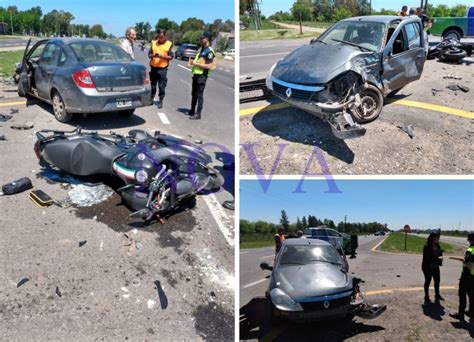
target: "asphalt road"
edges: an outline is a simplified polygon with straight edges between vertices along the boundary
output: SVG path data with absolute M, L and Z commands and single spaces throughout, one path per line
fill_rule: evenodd
M 174 340 L 178 331 L 181 340 L 234 340 L 234 213 L 221 206 L 222 201 L 233 198 L 234 172 L 223 171 L 227 181 L 222 192 L 200 196 L 183 204 L 182 210 L 169 217 L 164 225 L 156 223 L 146 227 L 139 221 L 129 220 L 130 211 L 122 205 L 116 193 L 92 207 L 75 206 L 65 209 L 55 206 L 39 209 L 28 197 L 28 192 L 0 197 L 2 237 L 0 243 L 0 334 L 6 340 L 93 340 L 97 339 L 122 340 Z M 203 119 L 198 122 L 187 119 L 178 109 L 189 107 L 191 74 L 180 61 L 173 61 L 169 73 L 168 92 L 163 110 L 151 106 L 137 109 L 134 116 L 127 118 L 119 117 L 117 113 L 93 114 L 86 117 L 78 116 L 69 124 L 58 123 L 53 117 L 51 107 L 34 101 L 25 105 L 16 95 L 16 87 L 0 85 L 0 113 L 13 116 L 9 121 L 0 123 L 0 133 L 8 140 L 0 142 L 0 185 L 26 176 L 31 179 L 35 189 L 41 189 L 56 200 L 61 200 L 74 190 L 65 179 L 51 180 L 52 174 L 41 167 L 33 152 L 33 131 L 43 129 L 69 129 L 75 125 L 105 133 L 111 130 L 124 133 L 133 128 L 156 130 L 181 136 L 191 141 L 201 140 L 205 143 L 216 143 L 220 146 L 206 148 L 212 156 L 218 169 L 233 159 L 234 110 L 233 66 L 222 63 L 206 87 Z M 13 130 L 9 125 L 28 121 L 34 124 L 33 130 Z M 18 288 L 17 284 L 24 278 L 30 279 Z
M 441 241 L 442 241 L 459 245 L 468 247 L 469 245 L 468 240 L 467 242 L 467 237 L 456 237 L 444 235 L 442 233 L 440 240 Z M 421 237 L 426 238 L 429 236 L 426 234 L 411 234 Z
M 429 341 L 438 338 L 446 340 L 467 341 L 474 336 L 474 325 L 468 323 L 459 325 L 456 321 L 447 317 L 449 313 L 454 313 L 457 309 L 457 284 L 461 270 L 459 261 L 445 260 L 441 269 L 441 294 L 446 298 L 440 305 L 423 303 L 423 275 L 421 271 L 421 255 L 391 254 L 371 251 L 384 237 L 359 237 L 360 246 L 357 251 L 357 259 L 349 259 L 349 268 L 351 273 L 365 281 L 361 288 L 369 303 L 387 304 L 387 311 L 377 318 L 372 320 L 360 319 L 327 321 L 319 323 L 297 323 L 281 320 L 271 320 L 263 297 L 268 284 L 269 271 L 262 271 L 258 268 L 261 261 L 272 264 L 273 248 L 240 251 L 240 273 L 241 339 L 259 339 L 265 341 L 291 341 L 298 340 L 309 341 L 317 339 L 327 341 L 410 341 L 414 340 Z M 433 288 L 430 294 L 433 298 Z

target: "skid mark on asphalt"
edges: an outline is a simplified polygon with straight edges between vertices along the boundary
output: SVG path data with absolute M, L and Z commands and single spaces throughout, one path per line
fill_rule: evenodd
M 211 195 L 204 196 L 204 200 L 206 203 L 214 219 L 225 238 L 228 244 L 232 247 L 234 246 L 234 240 L 232 232 L 232 221 L 227 215 L 223 209 L 221 205 L 214 194 L 209 194 Z
M 170 124 L 170 122 L 167 117 L 165 113 L 159 112 L 158 111 L 158 115 L 163 124 L 168 125 Z

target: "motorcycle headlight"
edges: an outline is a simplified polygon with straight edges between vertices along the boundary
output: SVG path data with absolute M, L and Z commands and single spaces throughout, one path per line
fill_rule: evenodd
M 145 183 L 148 179 L 148 173 L 144 170 L 138 170 L 135 174 L 135 180 L 140 183 Z
M 296 302 L 283 291 L 279 288 L 275 288 L 270 291 L 270 295 L 272 302 L 275 306 L 278 309 L 284 311 L 303 311 L 303 310 L 300 304 Z
M 278 62 L 271 67 L 268 74 L 266 78 L 266 86 L 268 90 L 273 91 L 272 79 L 271 81 L 273 71 L 275 68 Z

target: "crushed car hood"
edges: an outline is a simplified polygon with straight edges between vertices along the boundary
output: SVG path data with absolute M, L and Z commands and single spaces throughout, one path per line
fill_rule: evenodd
M 298 266 L 280 266 L 273 274 L 275 284 L 282 290 L 292 298 L 313 297 L 335 294 L 342 292 L 352 290 L 352 277 L 347 273 L 342 272 L 339 266 L 328 263 L 317 262 L 315 263 Z
M 280 61 L 279 61 L 272 74 L 275 77 L 286 82 L 302 84 L 323 84 L 328 82 L 338 75 L 346 71 L 353 70 L 358 71 L 358 66 L 361 64 L 373 63 L 373 57 L 377 53 L 371 53 L 363 52 L 356 48 L 340 44 L 334 45 L 324 45 L 321 43 L 316 43 L 311 45 L 304 45 L 292 52 Z M 365 61 L 366 57 L 370 57 Z

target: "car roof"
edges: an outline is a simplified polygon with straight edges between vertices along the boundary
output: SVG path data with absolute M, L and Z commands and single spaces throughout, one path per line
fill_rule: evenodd
M 371 16 L 362 16 L 347 18 L 340 21 L 351 21 L 372 22 L 376 22 L 380 23 L 389 24 L 393 22 L 393 21 L 402 20 L 421 20 L 417 17 L 403 17 L 391 15 L 375 15 Z
M 84 38 L 66 37 L 55 37 L 48 40 L 51 42 L 61 43 L 68 44 L 74 43 L 93 42 L 104 42 L 112 44 L 114 44 L 110 42 L 105 40 L 92 38 Z
M 291 238 L 283 241 L 283 245 L 295 246 L 304 245 L 314 245 L 319 246 L 323 245 L 324 246 L 328 246 L 326 245 L 333 246 L 328 242 L 323 240 L 317 239 L 296 238 Z

